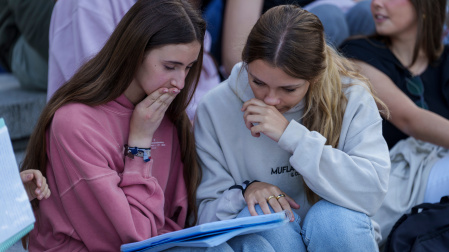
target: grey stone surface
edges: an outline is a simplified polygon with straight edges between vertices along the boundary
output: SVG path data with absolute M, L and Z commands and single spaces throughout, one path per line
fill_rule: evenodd
M 46 92 L 26 90 L 21 88 L 16 78 L 10 74 L 0 74 L 0 117 L 3 117 L 8 127 L 9 133 L 12 140 L 28 138 L 35 126 L 40 114 L 46 103 Z

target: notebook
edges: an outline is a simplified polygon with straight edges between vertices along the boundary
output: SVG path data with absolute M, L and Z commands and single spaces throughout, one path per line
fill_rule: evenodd
M 124 244 L 120 247 L 122 252 L 144 251 L 148 252 L 165 250 L 166 249 L 177 246 L 184 247 L 214 247 L 236 236 L 246 234 L 258 232 L 275 228 L 288 223 L 290 218 L 290 212 L 283 211 L 281 212 L 263 215 L 253 216 L 208 223 L 181 230 L 168 233 L 147 239 L 139 242 Z
M 35 220 L 31 205 L 20 177 L 20 175 L 9 134 L 3 118 L 0 118 L 0 252 L 4 251 L 19 240 L 30 231 L 33 229 Z

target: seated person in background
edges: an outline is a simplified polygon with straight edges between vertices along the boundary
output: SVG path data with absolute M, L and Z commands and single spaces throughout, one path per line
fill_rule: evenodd
M 241 53 L 247 37 L 251 29 L 262 13 L 275 6 L 282 4 L 290 4 L 294 3 L 303 7 L 318 16 L 323 24 L 326 35 L 327 42 L 333 46 L 337 46 L 350 35 L 359 34 L 370 34 L 374 31 L 372 18 L 365 14 L 367 8 L 365 1 L 356 4 L 356 1 L 350 0 L 329 1 L 321 0 L 253 0 L 249 1 L 231 0 L 227 0 L 223 18 L 222 51 L 221 56 L 223 68 L 222 71 L 223 75 L 228 76 L 235 64 L 241 61 Z M 348 17 L 345 16 L 348 11 Z
M 59 0 L 56 4 L 54 8 L 50 26 L 49 73 L 49 80 L 47 98 L 49 101 L 55 91 L 70 79 L 80 66 L 95 55 L 103 46 L 125 13 L 135 4 L 136 0 L 104 1 L 106 0 Z M 204 44 L 205 49 L 203 53 L 203 66 L 197 90 L 190 103 L 187 112 L 190 119 L 193 120 L 197 104 L 201 97 L 209 90 L 219 84 L 219 78 L 218 71 L 210 54 L 206 53 L 210 50 L 210 38 L 207 34 Z
M 442 44 L 443 25 L 445 20 L 446 0 L 412 0 L 408 1 L 398 0 L 385 1 L 379 0 L 372 0 L 371 7 L 376 26 L 376 35 L 369 37 L 349 40 L 340 47 L 345 56 L 352 58 L 372 84 L 377 95 L 387 106 L 391 115 L 383 125 L 383 134 L 391 150 L 392 166 L 388 191 L 384 203 L 373 219 L 380 224 L 384 243 L 393 225 L 400 216 L 409 211 L 414 206 L 423 202 L 436 202 L 444 195 L 449 195 L 449 158 L 448 154 L 449 141 L 449 47 Z
M 3 69 L 11 73 L 18 79 L 21 86 L 26 89 L 46 91 L 47 89 L 48 64 L 48 48 L 49 44 L 48 37 L 51 16 L 55 0 L 0 0 L 0 64 Z
M 333 48 L 326 43 L 323 27 L 317 16 L 294 5 L 281 5 L 270 9 L 262 15 L 250 32 L 242 53 L 243 62 L 235 65 L 229 79 L 204 96 L 198 107 L 194 129 L 197 151 L 203 176 L 197 191 L 199 224 L 249 215 L 267 214 L 273 211 L 293 211 L 296 226 L 278 232 L 268 231 L 257 233 L 280 251 L 318 251 L 374 251 L 378 250 L 369 216 L 373 215 L 380 206 L 387 189 L 390 162 L 387 144 L 382 136 L 382 121 L 368 81 L 354 70 L 352 63 L 339 55 Z M 275 247 L 280 243 L 284 248 Z
M 46 181 L 46 178 L 42 175 L 41 171 L 33 169 L 31 169 L 20 172 L 20 175 L 29 199 L 31 201 L 37 198 L 39 200 L 50 198 L 51 192 Z

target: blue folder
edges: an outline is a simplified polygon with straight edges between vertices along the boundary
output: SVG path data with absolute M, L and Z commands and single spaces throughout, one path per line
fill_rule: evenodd
M 121 245 L 121 252 L 128 252 L 145 251 L 147 252 L 164 250 L 175 246 L 186 247 L 214 247 L 236 236 L 246 234 L 258 232 L 275 228 L 283 225 L 289 222 L 290 216 L 287 211 L 282 211 L 282 212 L 256 216 L 245 217 L 208 223 L 203 224 L 181 230 L 168 233 L 147 239 L 143 241 L 125 244 Z

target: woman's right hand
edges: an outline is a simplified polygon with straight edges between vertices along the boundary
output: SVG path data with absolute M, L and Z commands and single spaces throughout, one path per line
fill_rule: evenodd
M 133 147 L 146 148 L 150 148 L 154 133 L 159 126 L 164 116 L 166 111 L 180 90 L 176 88 L 159 88 L 159 89 L 150 94 L 139 103 L 136 106 L 132 115 L 130 123 L 130 130 L 128 140 L 128 145 Z
M 270 214 L 271 212 L 268 205 L 269 203 L 275 212 L 279 212 L 285 210 L 292 212 L 292 208 L 298 209 L 301 207 L 293 199 L 279 189 L 277 186 L 270 184 L 262 182 L 254 182 L 249 185 L 246 189 L 244 195 L 245 200 L 248 206 L 249 211 L 252 216 L 258 215 L 255 209 L 255 205 L 259 204 L 261 209 L 264 214 Z M 292 218 L 290 221 L 294 221 L 294 216 L 295 215 L 291 214 Z

